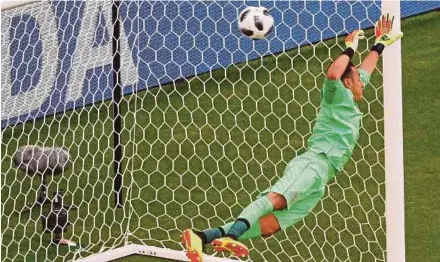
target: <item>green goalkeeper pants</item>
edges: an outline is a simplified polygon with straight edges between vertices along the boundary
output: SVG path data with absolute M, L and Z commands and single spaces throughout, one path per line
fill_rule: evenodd
M 289 162 L 285 168 L 283 176 L 272 186 L 262 192 L 261 196 L 265 196 L 270 192 L 274 192 L 284 196 L 288 207 L 282 210 L 277 210 L 272 212 L 277 219 L 281 229 L 284 229 L 302 220 L 316 205 L 325 194 L 325 187 L 329 179 L 335 176 L 336 170 L 324 154 L 319 154 L 309 150 L 303 154 L 298 156 Z

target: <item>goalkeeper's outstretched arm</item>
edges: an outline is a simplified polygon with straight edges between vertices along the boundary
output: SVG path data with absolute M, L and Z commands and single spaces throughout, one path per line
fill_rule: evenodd
M 364 60 L 358 68 L 365 70 L 370 76 L 372 74 L 377 64 L 378 60 L 384 49 L 386 47 L 390 45 L 399 39 L 403 36 L 403 32 L 395 33 L 397 34 L 392 33 L 392 29 L 394 18 L 395 17 L 388 14 L 382 16 L 376 24 L 375 27 L 375 32 L 376 40 L 374 45 L 371 49 L 371 51 Z
M 336 80 L 340 79 L 346 70 L 349 64 L 352 57 L 356 51 L 358 46 L 358 41 L 364 37 L 364 32 L 361 30 L 355 30 L 345 38 L 346 48 L 342 54 L 331 64 L 326 73 L 326 77 L 330 80 Z
M 379 59 L 379 53 L 373 50 L 371 50 L 369 54 L 365 58 L 359 67 L 359 69 L 362 69 L 368 73 L 368 75 L 371 75 L 376 67 L 377 63 Z
M 347 67 L 350 61 L 350 56 L 344 53 L 345 54 L 340 55 L 330 66 L 327 71 L 326 76 L 329 80 L 335 80 L 340 79 Z
M 392 33 L 394 17 L 387 14 L 382 16 L 376 24 L 375 27 L 375 35 L 376 39 L 371 51 L 363 61 L 359 67 L 365 71 L 370 75 L 372 74 L 376 66 L 380 56 L 385 48 L 404 36 L 402 32 L 396 33 Z M 346 48 L 342 55 L 337 58 L 330 66 L 326 73 L 327 79 L 334 80 L 340 79 L 348 65 L 352 57 L 357 50 L 359 39 L 364 39 L 364 32 L 361 30 L 355 30 L 345 38 L 345 42 Z

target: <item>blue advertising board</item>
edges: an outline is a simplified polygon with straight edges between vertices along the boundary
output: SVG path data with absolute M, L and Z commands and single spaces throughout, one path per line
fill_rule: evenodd
M 281 52 L 346 33 L 354 29 L 371 27 L 380 15 L 380 1 L 122 1 L 120 16 L 121 21 L 122 85 L 125 94 L 168 83 L 174 80 L 194 75 L 266 55 Z M 106 100 L 112 97 L 113 78 L 111 69 L 112 57 L 112 43 L 111 2 L 87 1 L 54 1 L 34 3 L 2 12 L 2 39 L 1 128 Z M 241 35 L 236 26 L 238 13 L 248 5 L 261 5 L 267 7 L 275 19 L 275 29 L 266 40 L 253 41 Z M 404 17 L 440 8 L 440 1 L 401 1 L 401 16 Z

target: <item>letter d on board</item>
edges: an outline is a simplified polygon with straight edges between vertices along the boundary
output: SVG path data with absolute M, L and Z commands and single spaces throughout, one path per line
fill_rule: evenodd
M 32 5 L 24 7 L 20 9 L 20 15 L 14 16 L 13 9 L 2 12 L 2 39 L 1 43 L 2 53 L 1 108 L 2 114 L 2 120 L 27 114 L 39 109 L 42 104 L 49 98 L 54 85 L 57 71 L 58 47 L 56 20 L 49 2 L 42 2 L 39 13 L 32 9 Z M 20 34 L 14 31 L 15 29 L 11 27 L 13 19 L 21 19 L 18 24 L 26 29 L 32 22 L 39 31 L 39 39 L 32 40 L 41 43 L 41 52 L 35 52 L 37 49 L 33 46 L 20 45 L 20 41 L 27 41 L 26 39 L 30 33 Z M 39 67 L 36 70 L 25 67 L 31 65 L 31 59 L 37 59 L 38 63 L 33 62 Z M 11 46 L 12 36 L 14 39 L 18 46 Z M 31 56 L 27 53 L 27 48 L 35 48 L 30 52 Z M 19 92 L 13 92 L 13 86 L 18 87 Z M 31 71 L 33 75 L 39 73 L 39 77 L 33 76 L 28 76 Z M 14 54 L 10 53 L 13 47 L 17 50 Z M 13 64 L 19 66 L 21 70 L 13 68 Z M 26 77 L 35 81 L 23 81 Z

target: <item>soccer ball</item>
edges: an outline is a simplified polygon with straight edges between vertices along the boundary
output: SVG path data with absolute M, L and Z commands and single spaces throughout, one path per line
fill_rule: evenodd
M 267 9 L 264 7 L 259 7 L 249 6 L 242 11 L 239 16 L 238 21 L 238 26 L 241 32 L 246 36 L 252 39 L 262 39 L 266 37 L 271 31 L 273 27 L 274 23 L 274 19 Z

